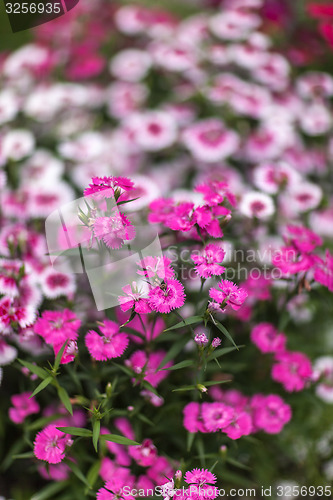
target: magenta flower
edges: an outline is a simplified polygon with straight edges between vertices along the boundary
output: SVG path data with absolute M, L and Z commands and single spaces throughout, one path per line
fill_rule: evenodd
M 45 461 L 51 464 L 56 464 L 61 462 L 65 457 L 66 447 L 71 446 L 72 441 L 68 435 L 58 430 L 55 425 L 49 425 L 37 434 L 34 443 L 34 453 L 37 458 Z
M 273 352 L 280 352 L 285 349 L 286 341 L 286 337 L 283 333 L 279 333 L 276 329 L 272 324 L 263 322 L 264 323 L 260 323 L 253 328 L 250 335 L 252 342 L 257 346 L 260 351 L 264 353 Z
M 0 328 L 5 328 L 12 325 L 17 323 L 20 327 L 25 328 L 25 327 L 33 324 L 36 315 L 34 307 L 29 305 L 25 306 L 20 304 L 19 299 L 15 298 L 16 299 L 4 296 L 0 301 Z
M 34 332 L 41 336 L 45 341 L 48 344 L 52 345 L 58 352 L 66 340 L 71 341 L 76 341 L 78 337 L 78 331 L 81 325 L 81 321 L 77 318 L 76 314 L 68 309 L 65 309 L 61 311 L 49 311 L 47 310 L 42 313 L 42 317 L 38 319 L 34 325 Z
M 113 197 L 115 189 L 119 188 L 125 191 L 129 191 L 134 188 L 134 183 L 129 179 L 125 177 L 110 177 L 92 177 L 92 183 L 88 185 L 90 186 L 84 190 L 84 196 L 90 196 L 94 199 L 100 199 Z
M 275 357 L 276 362 L 273 367 L 271 373 L 273 380 L 281 383 L 288 392 L 299 391 L 303 389 L 308 381 L 311 379 L 312 373 L 312 366 L 310 360 L 305 354 L 298 352 L 284 351 L 286 352 L 277 353 Z
M 121 309 L 124 313 L 130 309 L 134 309 L 136 313 L 141 314 L 146 314 L 151 312 L 151 309 L 148 303 L 145 292 L 138 290 L 136 282 L 133 282 L 132 285 L 129 284 L 122 288 L 122 289 L 125 294 L 124 296 L 119 296 L 118 299 Z
M 114 249 L 118 249 L 127 241 L 132 240 L 135 236 L 136 232 L 134 227 L 124 214 L 119 212 L 107 217 L 100 217 L 95 219 L 93 223 L 93 230 L 96 238 L 103 241 L 107 247 Z
M 202 346 L 206 346 L 208 343 L 208 339 L 204 332 L 200 334 L 196 334 L 194 340 L 195 341 L 197 345 Z
M 285 403 L 279 396 L 275 395 L 261 396 L 263 395 L 257 395 L 252 398 L 251 405 L 253 409 L 253 419 L 255 427 L 259 430 L 263 430 L 269 434 L 276 434 L 280 433 L 286 423 L 290 421 L 292 414 L 290 406 Z
M 301 226 L 288 225 L 287 228 L 288 233 L 285 238 L 288 242 L 289 239 L 291 244 L 292 243 L 298 251 L 305 253 L 309 253 L 313 251 L 316 247 L 322 245 L 322 238 L 312 231 L 305 227 Z
M 127 347 L 129 342 L 127 334 L 119 332 L 119 326 L 114 322 L 106 319 L 103 324 L 99 328 L 103 335 L 101 335 L 94 330 L 90 330 L 85 337 L 85 343 L 90 354 L 96 361 L 105 361 L 109 359 L 120 357 Z
M 205 248 L 199 255 L 194 252 L 191 254 L 191 258 L 196 265 L 196 271 L 199 276 L 204 278 L 208 278 L 212 276 L 218 276 L 224 273 L 225 269 L 221 264 L 225 256 L 225 252 L 219 245 L 215 244 L 208 244 Z
M 136 500 L 133 496 L 124 494 L 123 491 L 124 486 L 129 486 L 129 482 L 127 478 L 121 477 L 118 473 L 117 475 L 117 468 L 113 477 L 107 480 L 104 486 L 97 491 L 96 500 Z
M 234 415 L 230 424 L 226 427 L 223 430 L 230 439 L 235 440 L 245 435 L 249 435 L 252 431 L 252 421 L 251 417 L 247 412 L 234 410 Z
M 129 446 L 128 450 L 131 457 L 136 461 L 138 465 L 145 467 L 149 467 L 153 465 L 157 458 L 157 452 L 156 448 L 153 443 L 150 439 L 144 439 L 141 445 L 135 446 Z
M 210 432 L 216 432 L 225 428 L 232 422 L 234 414 L 233 408 L 222 403 L 218 402 L 212 403 L 202 403 L 201 410 L 202 419 L 206 428 Z
M 191 471 L 186 472 L 184 479 L 187 484 L 195 484 L 199 486 L 203 486 L 206 484 L 215 484 L 217 480 L 216 476 L 212 473 L 210 472 L 206 469 L 200 469 L 196 468 Z
M 23 422 L 27 416 L 36 413 L 38 413 L 40 409 L 39 405 L 34 397 L 30 398 L 31 394 L 31 393 L 27 392 L 11 396 L 11 402 L 13 406 L 9 410 L 9 417 L 14 423 L 19 424 Z
M 326 287 L 333 293 L 333 254 L 332 256 L 328 250 L 326 252 L 326 261 L 320 260 L 320 261 L 315 269 L 314 275 L 314 279 L 321 284 Z
M 201 405 L 196 402 L 191 402 L 184 407 L 183 412 L 184 417 L 183 422 L 184 428 L 190 432 L 195 433 L 199 431 L 202 432 L 208 432 L 204 425 L 201 416 Z
M 166 279 L 161 285 L 150 289 L 149 294 L 149 304 L 152 309 L 157 312 L 164 313 L 168 313 L 175 309 L 179 308 L 183 306 L 185 301 L 185 294 L 183 285 L 179 281 L 175 279 Z
M 238 286 L 232 282 L 228 280 L 222 280 L 218 285 L 219 289 L 213 288 L 209 289 L 209 296 L 219 304 L 222 309 L 227 305 L 230 305 L 234 310 L 238 310 L 246 299 L 248 295 L 246 291 Z

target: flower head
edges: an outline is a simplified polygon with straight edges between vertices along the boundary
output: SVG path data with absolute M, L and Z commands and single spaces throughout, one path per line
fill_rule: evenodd
M 118 325 L 114 322 L 109 320 L 105 320 L 103 325 L 100 326 L 101 335 L 94 330 L 90 330 L 85 337 L 85 343 L 90 354 L 96 361 L 104 361 L 121 356 L 127 347 L 129 342 L 128 337 L 125 333 L 120 333 Z
M 168 313 L 175 309 L 182 307 L 185 301 L 185 295 L 183 286 L 178 280 L 174 279 L 166 279 L 161 285 L 150 289 L 149 294 L 149 306 L 155 311 L 162 313 Z
M 70 446 L 72 442 L 69 436 L 61 431 L 58 430 L 55 425 L 49 425 L 36 435 L 34 443 L 34 453 L 37 458 L 45 461 L 51 464 L 56 464 L 61 462 L 65 457 L 66 447 Z

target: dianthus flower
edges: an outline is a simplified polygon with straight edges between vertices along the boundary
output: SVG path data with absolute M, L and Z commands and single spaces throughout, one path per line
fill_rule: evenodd
M 322 238 L 312 231 L 305 227 L 301 226 L 287 225 L 287 233 L 284 238 L 289 242 L 299 251 L 303 253 L 309 253 L 313 251 L 316 247 L 322 245 Z
M 132 282 L 132 285 L 129 284 L 122 288 L 125 295 L 117 297 L 122 311 L 126 312 L 130 309 L 134 309 L 135 312 L 139 314 L 146 314 L 151 312 L 151 309 L 148 303 L 148 300 L 144 291 L 138 289 L 136 282 Z
M 38 413 L 40 408 L 39 405 L 34 397 L 31 398 L 31 393 L 27 392 L 19 394 L 13 395 L 11 398 L 11 402 L 13 406 L 9 410 L 9 417 L 14 423 L 19 424 L 23 422 L 27 416 L 36 413 Z
M 165 279 L 162 284 L 153 288 L 149 292 L 149 297 L 148 301 L 149 305 L 154 311 L 162 313 L 168 313 L 175 309 L 182 307 L 184 305 L 185 299 L 184 287 L 178 280 L 174 279 Z
M 168 257 L 164 256 L 160 257 L 154 257 L 148 256 L 143 259 L 137 263 L 140 268 L 142 268 L 137 271 L 139 275 L 144 276 L 148 278 L 151 278 L 156 276 L 161 279 L 172 278 L 174 277 L 174 271 L 171 266 L 171 261 Z
M 219 304 L 222 309 L 227 305 L 230 305 L 234 310 L 238 310 L 241 306 L 247 297 L 247 293 L 244 289 L 240 288 L 232 282 L 228 280 L 222 280 L 218 285 L 219 289 L 213 288 L 209 289 L 209 296 Z
M 204 425 L 206 429 L 210 432 L 216 432 L 225 428 L 232 422 L 234 415 L 234 411 L 231 407 L 219 402 L 212 403 L 202 403 L 201 408 L 201 414 Z
M 141 445 L 135 446 L 129 446 L 128 450 L 130 455 L 140 466 L 147 467 L 152 466 L 155 462 L 157 458 L 157 450 L 153 443 L 150 439 L 144 439 Z
M 0 327 L 5 328 L 12 325 L 16 323 L 23 328 L 30 325 L 34 322 L 35 318 L 35 308 L 31 306 L 27 305 L 28 306 L 21 305 L 19 299 L 7 297 L 3 297 L 0 301 Z
M 165 355 L 165 351 L 156 351 L 148 354 L 144 351 L 139 350 L 132 354 L 130 358 L 124 362 L 127 366 L 132 369 L 136 374 L 141 376 L 154 387 L 157 387 L 158 384 L 167 377 L 168 373 L 167 371 L 162 369 L 158 370 L 159 366 Z M 162 367 L 165 368 L 172 366 L 171 361 Z
M 104 487 L 100 488 L 97 492 L 96 500 L 135 500 L 134 496 L 128 495 L 123 494 L 123 487 L 129 483 L 123 478 L 116 474 L 115 473 L 114 477 L 110 478 L 106 483 Z
M 267 396 L 257 395 L 252 398 L 251 405 L 253 409 L 253 420 L 255 427 L 259 430 L 263 430 L 269 434 L 278 434 L 283 429 L 284 425 L 290 421 L 292 414 L 290 406 L 285 403 L 282 398 L 276 395 L 269 395 Z
M 329 291 L 333 292 L 333 254 L 332 256 L 328 250 L 326 252 L 326 260 L 321 260 L 319 261 L 314 273 L 314 279 L 322 285 L 328 288 Z
M 127 347 L 129 342 L 127 334 L 119 332 L 119 326 L 114 322 L 110 320 L 105 320 L 103 325 L 99 326 L 102 335 L 93 330 L 90 330 L 85 337 L 85 343 L 90 354 L 96 361 L 104 361 L 121 356 Z
M 58 430 L 55 425 L 49 425 L 37 434 L 34 443 L 34 453 L 37 458 L 45 461 L 51 464 L 56 464 L 61 462 L 65 457 L 66 447 L 71 446 L 72 442 L 68 434 L 64 434 L 63 432 Z
M 310 379 L 312 374 L 312 366 L 308 357 L 304 354 L 300 352 L 293 352 L 285 351 L 275 355 L 276 362 L 273 366 L 272 371 L 272 379 L 281 383 L 288 392 L 298 391 L 302 390 Z
M 253 328 L 250 335 L 252 342 L 257 346 L 260 351 L 264 353 L 273 352 L 280 352 L 284 350 L 286 342 L 286 337 L 283 333 L 279 333 L 276 329 L 273 324 L 262 322 L 264 323 L 260 323 Z
M 201 415 L 201 405 L 196 402 L 191 402 L 184 407 L 183 412 L 184 417 L 183 422 L 185 429 L 192 433 L 201 432 L 208 432 L 204 425 Z
M 135 237 L 136 231 L 134 227 L 124 214 L 120 213 L 114 213 L 110 216 L 104 217 L 99 217 L 94 220 L 92 224 L 94 234 L 97 239 L 103 241 L 108 248 L 119 249 L 127 241 L 131 240 Z
M 186 472 L 184 479 L 187 484 L 195 484 L 199 486 L 203 486 L 206 484 L 215 484 L 217 480 L 216 476 L 212 473 L 210 472 L 206 469 L 200 469 L 196 468 L 191 471 Z
M 92 183 L 88 185 L 90 186 L 84 190 L 84 196 L 90 196 L 94 199 L 100 199 L 113 197 L 116 189 L 119 188 L 125 191 L 129 191 L 134 188 L 134 183 L 129 179 L 125 177 L 110 177 L 92 177 Z
M 56 349 L 60 349 L 66 340 L 71 341 L 76 341 L 78 337 L 78 331 L 81 325 L 81 321 L 77 318 L 76 314 L 68 309 L 65 309 L 61 311 L 49 311 L 47 310 L 43 312 L 41 318 L 38 319 L 34 325 L 34 332 L 41 336 L 45 341 L 46 343 L 51 345 Z
M 233 415 L 232 420 L 228 426 L 226 426 L 223 430 L 230 439 L 236 440 L 245 435 L 249 435 L 252 431 L 252 421 L 251 417 L 247 412 L 234 410 L 234 414 Z
M 196 271 L 199 276 L 203 278 L 208 278 L 212 276 L 218 276 L 224 273 L 225 269 L 221 264 L 225 256 L 225 252 L 219 245 L 215 244 L 208 244 L 205 248 L 199 255 L 194 252 L 191 254 L 191 258 L 196 265 Z

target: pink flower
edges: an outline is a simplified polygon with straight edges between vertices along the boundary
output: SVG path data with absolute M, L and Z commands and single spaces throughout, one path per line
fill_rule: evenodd
M 317 267 L 315 268 L 314 279 L 321 284 L 326 287 L 333 293 L 333 254 L 332 256 L 328 250 L 326 252 L 326 261 L 320 260 Z
M 76 289 L 75 285 L 75 281 L 73 275 L 57 271 L 51 267 L 48 267 L 43 273 L 41 277 L 41 282 L 40 282 L 43 294 L 48 298 L 53 299 L 65 295 L 68 297 L 72 297 Z
M 150 439 L 144 439 L 141 445 L 135 446 L 129 446 L 128 450 L 131 457 L 136 461 L 138 465 L 145 467 L 149 467 L 153 465 L 157 458 L 157 452 L 156 448 L 153 443 Z
M 6 341 L 0 335 L 0 366 L 3 366 L 9 364 L 16 359 L 18 353 L 16 348 L 6 343 Z
M 72 444 L 72 440 L 70 439 L 69 435 L 65 434 L 57 429 L 55 425 L 49 425 L 37 434 L 34 443 L 34 453 L 37 458 L 45 461 L 51 464 L 56 464 L 61 462 L 65 458 L 65 454 L 66 448 Z
M 144 351 L 139 350 L 132 354 L 130 358 L 124 362 L 130 368 L 138 375 L 148 382 L 154 387 L 157 387 L 158 384 L 167 377 L 168 373 L 166 370 L 159 369 L 159 365 L 165 356 L 165 351 L 156 351 L 148 354 Z M 172 366 L 171 361 L 162 367 L 165 368 Z
M 77 318 L 76 314 L 68 309 L 65 309 L 61 311 L 49 311 L 47 310 L 42 313 L 42 317 L 38 319 L 34 325 L 34 332 L 41 336 L 45 341 L 47 343 L 51 345 L 56 349 L 60 349 L 66 340 L 71 341 L 76 341 L 78 337 L 78 331 L 81 325 L 81 321 Z
M 31 394 L 31 393 L 27 392 L 11 396 L 11 401 L 13 406 L 9 410 L 9 417 L 14 423 L 19 424 L 23 422 L 27 416 L 36 413 L 38 413 L 40 409 L 39 405 L 34 397 L 30 398 Z
M 134 227 L 124 214 L 119 212 L 107 217 L 99 217 L 94 220 L 93 225 L 94 236 L 105 243 L 107 247 L 114 249 L 119 249 L 124 243 L 126 241 L 132 240 L 135 236 L 136 232 Z
M 190 202 L 181 202 L 174 207 L 171 217 L 166 218 L 165 224 L 173 230 L 186 232 L 191 230 L 195 223 L 195 221 L 193 218 L 193 212 L 194 204 Z
M 160 198 L 162 199 L 157 199 L 150 203 L 149 208 L 150 212 L 148 216 L 148 221 L 151 223 L 166 223 L 170 217 L 173 213 L 174 209 L 174 201 L 171 199 L 166 199 Z
M 203 486 L 206 484 L 215 484 L 217 480 L 216 476 L 212 473 L 210 472 L 206 469 L 200 469 L 196 468 L 191 471 L 186 472 L 184 479 L 187 484 L 195 484 L 199 486 Z
M 0 327 L 4 328 L 16 323 L 23 328 L 27 326 L 32 325 L 35 319 L 35 308 L 31 306 L 24 306 L 19 303 L 18 299 L 13 299 L 9 297 L 3 297 L 0 301 Z
M 67 364 L 73 361 L 74 361 L 75 358 L 78 352 L 78 348 L 77 343 L 76 341 L 70 340 L 66 345 L 65 349 L 62 355 L 60 362 L 62 364 Z M 57 355 L 60 350 L 62 346 L 60 344 L 58 345 L 54 345 L 54 350 L 55 356 Z
M 309 253 L 313 251 L 316 247 L 322 245 L 322 238 L 318 235 L 312 231 L 305 227 L 301 226 L 287 225 L 287 234 L 285 235 L 285 239 L 295 246 L 298 251 L 304 253 Z
M 154 257 L 148 256 L 143 259 L 136 264 L 142 269 L 138 270 L 138 274 L 147 278 L 156 277 L 156 276 L 163 280 L 166 278 L 174 278 L 174 271 L 171 266 L 171 261 L 168 257 L 164 256 L 160 257 Z
M 135 312 L 139 314 L 146 314 L 151 312 L 151 309 L 148 303 L 148 299 L 146 297 L 146 293 L 142 290 L 138 290 L 136 282 L 132 282 L 132 285 L 129 284 L 122 288 L 123 292 L 125 293 L 125 296 L 119 296 L 118 299 L 120 304 L 121 310 L 125 312 L 130 309 L 134 309 Z
M 247 293 L 244 289 L 240 288 L 232 282 L 228 280 L 222 280 L 218 285 L 219 289 L 213 288 L 209 289 L 209 296 L 214 300 L 220 305 L 222 309 L 227 305 L 230 305 L 234 310 L 238 310 L 241 306 L 247 297 Z
M 234 440 L 238 439 L 244 435 L 249 435 L 252 431 L 252 421 L 251 417 L 247 412 L 243 411 L 238 412 L 237 410 L 234 410 L 234 414 L 231 422 L 228 426 L 223 429 L 223 432 L 225 432 L 229 438 Z
M 17 282 L 19 273 L 22 268 L 23 271 L 23 263 L 17 260 L 0 259 L 0 294 L 9 295 L 7 296 L 14 297 L 19 294 L 19 290 Z
M 105 320 L 103 325 L 99 327 L 103 335 L 101 335 L 94 330 L 90 330 L 85 337 L 85 343 L 90 354 L 95 360 L 104 361 L 121 356 L 127 347 L 129 342 L 127 334 L 119 332 L 119 326 L 114 322 L 109 320 Z
M 129 486 L 127 479 L 122 477 L 117 474 L 117 470 L 116 468 L 114 476 L 107 481 L 104 487 L 99 489 L 97 492 L 96 500 L 136 500 L 132 495 L 126 495 L 123 491 L 124 486 Z
M 264 193 L 252 191 L 243 195 L 241 202 L 239 206 L 239 211 L 244 215 L 250 218 L 267 219 L 273 215 L 275 211 L 274 204 L 271 197 Z
M 134 183 L 129 179 L 125 177 L 110 177 L 92 177 L 92 183 L 88 185 L 90 186 L 84 190 L 84 196 L 91 196 L 93 199 L 98 200 L 105 198 L 109 198 L 114 196 L 114 193 L 117 188 L 124 191 L 131 191 L 134 187 Z
M 205 162 L 216 162 L 221 160 L 234 153 L 237 149 L 239 145 L 239 136 L 233 131 L 227 129 L 222 121 L 213 118 L 201 121 L 189 126 L 183 133 L 183 140 L 186 146 L 191 152 L 194 157 Z
M 184 305 L 185 299 L 184 287 L 178 280 L 174 279 L 166 279 L 161 285 L 150 289 L 149 294 L 149 305 L 154 311 L 162 313 L 168 313 L 175 309 L 182 307 Z
M 208 244 L 205 248 L 199 255 L 194 252 L 191 254 L 191 258 L 196 265 L 196 271 L 199 276 L 203 278 L 208 278 L 212 276 L 218 276 L 224 273 L 225 269 L 221 264 L 225 256 L 225 252 L 219 245 L 215 244 Z
M 218 402 L 212 403 L 202 403 L 201 409 L 201 413 L 204 425 L 209 432 L 216 432 L 225 429 L 232 421 L 234 416 L 234 412 L 233 408 L 222 403 Z
M 275 357 L 276 362 L 273 366 L 271 375 L 274 380 L 283 384 L 284 388 L 289 392 L 298 391 L 302 390 L 310 379 L 312 374 L 312 366 L 310 361 L 306 355 L 300 352 L 295 352 L 285 351 L 287 352 L 277 353 Z
M 260 323 L 253 328 L 251 332 L 251 341 L 257 346 L 260 351 L 264 353 L 273 352 L 280 352 L 285 349 L 286 341 L 286 337 L 283 333 L 279 333 L 276 329 L 272 324 L 263 322 L 264 323 Z
M 194 340 L 195 341 L 197 345 L 202 346 L 206 346 L 208 343 L 209 342 L 207 336 L 206 337 L 205 333 L 201 333 L 203 334 L 196 334 Z
M 296 274 L 302 271 L 307 271 L 312 268 L 316 261 L 316 258 L 309 254 L 301 253 L 292 246 L 287 247 L 283 247 L 275 253 L 272 259 L 273 265 L 280 269 L 285 275 L 292 274 Z
M 201 416 L 201 405 L 196 402 L 191 402 L 184 407 L 183 412 L 184 417 L 183 422 L 185 429 L 192 433 L 201 432 L 208 432 L 204 425 Z
M 275 395 L 264 396 L 258 395 L 252 398 L 251 405 L 253 409 L 253 419 L 255 427 L 262 430 L 270 434 L 278 434 L 283 429 L 284 425 L 290 421 L 292 414 L 290 406 L 285 403 L 279 396 Z
M 155 110 L 136 114 L 131 116 L 131 122 L 129 126 L 133 131 L 135 141 L 142 150 L 147 151 L 159 151 L 172 145 L 177 138 L 177 123 L 171 114 L 165 111 Z

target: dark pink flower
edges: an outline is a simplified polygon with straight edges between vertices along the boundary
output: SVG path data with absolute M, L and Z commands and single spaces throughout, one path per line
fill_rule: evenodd
M 218 276 L 224 273 L 225 269 L 221 264 L 225 256 L 225 252 L 219 245 L 215 244 L 208 244 L 204 249 L 199 255 L 194 252 L 191 254 L 191 258 L 196 265 L 196 271 L 199 276 L 204 278 L 208 278 L 212 276 Z
M 150 439 L 145 439 L 140 446 L 129 446 L 128 450 L 131 457 L 136 461 L 138 465 L 145 467 L 149 467 L 153 465 L 157 458 L 157 452 L 156 448 L 153 443 Z
M 250 337 L 252 342 L 257 346 L 260 351 L 264 353 L 273 352 L 279 352 L 284 351 L 286 343 L 286 337 L 283 333 L 279 333 L 275 327 L 269 323 L 264 322 L 258 324 L 252 329 Z
M 261 396 L 263 395 L 257 395 L 252 398 L 251 405 L 253 409 L 253 419 L 255 427 L 259 430 L 263 430 L 267 433 L 272 434 L 276 434 L 280 433 L 286 423 L 290 421 L 292 414 L 290 406 L 285 403 L 279 396 L 275 395 Z
M 146 314 L 151 312 L 151 309 L 148 303 L 148 300 L 146 296 L 146 292 L 137 288 L 136 282 L 132 282 L 132 285 L 129 284 L 122 288 L 125 295 L 118 297 L 119 303 L 122 311 L 126 312 L 130 309 L 134 309 L 135 312 L 139 314 Z
M 310 360 L 305 354 L 298 352 L 285 351 L 285 352 L 278 353 L 274 356 L 276 361 L 272 369 L 272 379 L 281 383 L 288 392 L 301 391 L 310 380 L 312 375 L 312 366 Z
M 241 306 L 247 297 L 247 293 L 244 289 L 240 288 L 232 282 L 228 280 L 222 280 L 218 285 L 219 289 L 213 288 L 209 289 L 209 296 L 214 300 L 220 305 L 222 309 L 227 305 L 230 305 L 234 310 L 238 310 Z
M 72 440 L 70 439 L 69 435 L 62 432 L 57 429 L 55 425 L 49 425 L 37 434 L 34 443 L 34 453 L 37 458 L 45 461 L 51 464 L 56 464 L 61 462 L 65 457 L 66 448 L 72 444 Z
M 105 243 L 107 247 L 114 249 L 119 249 L 124 243 L 126 241 L 132 240 L 135 236 L 136 232 L 134 227 L 124 214 L 119 212 L 107 217 L 99 217 L 94 220 L 93 225 L 94 236 Z
M 319 261 L 314 273 L 314 279 L 321 284 L 326 287 L 333 293 L 333 254 L 332 256 L 328 250 L 326 252 L 326 261 L 321 260 Z
M 148 354 L 144 351 L 139 350 L 133 353 L 129 359 L 125 361 L 125 365 L 130 368 L 141 378 L 142 378 L 148 382 L 154 387 L 157 387 L 163 379 L 164 380 L 168 375 L 168 371 L 161 369 L 171 367 L 172 365 L 171 361 L 167 363 L 160 369 L 159 366 L 166 354 L 164 351 L 156 351 Z
M 34 397 L 31 398 L 31 393 L 27 392 L 11 396 L 11 402 L 13 406 L 9 410 L 9 417 L 14 423 L 19 424 L 23 422 L 27 416 L 36 413 L 38 413 L 40 409 L 39 405 Z
M 154 311 L 162 313 L 168 313 L 175 309 L 182 307 L 184 305 L 185 299 L 184 287 L 178 280 L 174 279 L 166 279 L 161 285 L 150 289 L 149 294 L 149 305 Z

